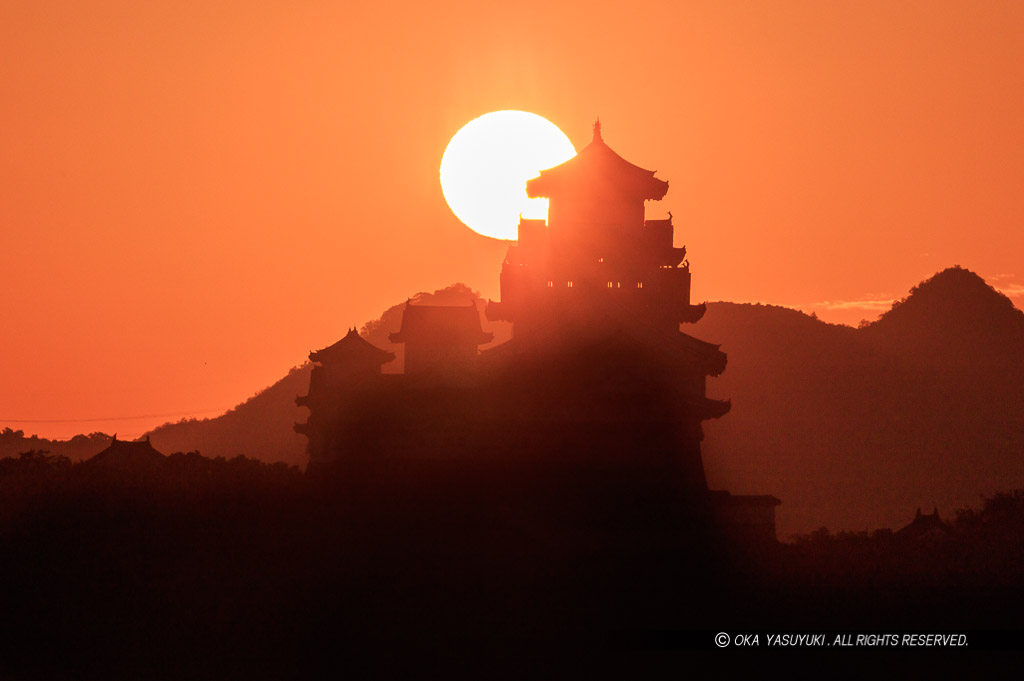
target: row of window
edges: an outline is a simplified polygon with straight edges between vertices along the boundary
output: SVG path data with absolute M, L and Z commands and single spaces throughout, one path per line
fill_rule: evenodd
M 622 288 L 622 282 L 617 282 L 607 281 L 607 288 Z M 574 283 L 571 280 L 565 283 L 567 288 L 573 288 Z M 552 281 L 547 281 L 547 288 L 554 288 L 554 282 Z M 635 286 L 639 289 L 643 289 L 643 282 L 636 282 Z

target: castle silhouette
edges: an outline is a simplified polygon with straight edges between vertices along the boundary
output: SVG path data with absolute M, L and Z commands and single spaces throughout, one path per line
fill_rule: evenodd
M 526 182 L 529 197 L 550 199 L 548 221 L 523 219 L 501 269 L 501 301 L 487 301 L 486 318 L 512 322 L 513 339 L 482 352 L 478 348 L 494 339 L 483 330 L 477 306 L 406 305 L 400 328 L 389 339 L 405 347 L 404 374 L 384 374 L 380 369 L 396 356 L 363 340 L 354 328 L 334 345 L 309 354 L 313 365 L 308 394 L 295 400 L 310 410 L 309 420 L 294 427 L 308 438 L 309 475 L 337 475 L 383 486 L 395 478 L 419 478 L 423 485 L 519 486 L 519 499 L 563 506 L 627 526 L 667 523 L 693 533 L 725 531 L 758 540 L 775 540 L 774 508 L 781 502 L 772 496 L 741 496 L 708 489 L 701 453 L 702 421 L 726 415 L 731 403 L 706 397 L 706 380 L 725 371 L 727 357 L 717 346 L 681 332 L 679 325 L 699 321 L 707 307 L 690 303 L 691 274 L 685 248 L 673 246 L 673 219 L 645 220 L 645 201 L 664 198 L 669 184 L 621 157 L 604 142 L 598 121 L 591 142 L 573 158 Z

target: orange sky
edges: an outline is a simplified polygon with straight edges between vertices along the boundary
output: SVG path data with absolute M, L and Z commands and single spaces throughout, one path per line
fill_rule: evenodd
M 888 300 L 943 267 L 961 263 L 1008 292 L 1024 292 L 1024 124 L 1024 4 L 1018 1 L 704 2 L 561 3 L 345 2 L 50 0 L 0 5 L 0 288 L 4 309 L 0 338 L 0 423 L 51 437 L 101 430 L 133 436 L 167 418 L 81 423 L 16 423 L 7 419 L 67 419 L 196 413 L 227 408 L 272 382 L 317 349 L 411 294 L 461 280 L 494 298 L 505 245 L 476 235 L 455 220 L 441 194 L 436 172 L 446 143 L 460 126 L 486 111 L 515 108 L 545 115 L 582 147 L 598 114 L 609 146 L 670 182 L 669 195 L 647 211 L 656 218 L 670 210 L 693 267 L 695 300 L 760 301 L 799 307 L 831 321 L 854 323 L 880 310 L 854 302 Z

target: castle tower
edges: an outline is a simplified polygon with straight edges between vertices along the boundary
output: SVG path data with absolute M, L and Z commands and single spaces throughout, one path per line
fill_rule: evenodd
M 501 272 L 501 303 L 490 302 L 487 309 L 488 319 L 511 321 L 520 344 L 551 344 L 553 328 L 563 331 L 570 326 L 572 336 L 601 334 L 619 326 L 663 342 L 672 342 L 680 324 L 699 321 L 706 307 L 690 305 L 690 270 L 684 262 L 685 248 L 673 246 L 673 220 L 645 220 L 645 201 L 662 199 L 669 185 L 654 174 L 623 159 L 604 142 L 599 121 L 594 127 L 593 141 L 573 158 L 527 182 L 527 194 L 532 198 L 549 198 L 549 220 L 521 220 L 518 242 L 510 248 Z
M 774 496 L 736 496 L 708 489 L 702 458 L 703 421 L 727 414 L 731 403 L 706 397 L 706 378 L 723 373 L 727 357 L 717 346 L 681 332 L 680 324 L 697 322 L 707 308 L 689 303 L 691 275 L 683 247 L 675 247 L 672 219 L 646 220 L 645 203 L 665 196 L 669 184 L 619 156 L 604 142 L 598 122 L 591 143 L 566 163 L 543 171 L 526 185 L 529 196 L 549 198 L 549 220 L 521 220 L 518 241 L 510 246 L 501 271 L 501 301 L 488 301 L 487 318 L 512 322 L 513 339 L 482 352 L 477 347 L 494 339 L 482 327 L 476 306 L 406 305 L 400 327 L 389 336 L 392 343 L 405 343 L 405 373 L 382 376 L 381 366 L 395 356 L 362 340 L 354 329 L 338 343 L 309 356 L 315 363 L 308 395 L 297 400 L 312 410 L 308 423 L 295 426 L 309 437 L 310 465 L 337 462 L 344 477 L 381 489 L 412 480 L 443 498 L 465 494 L 518 494 L 534 503 L 596 515 L 587 517 L 628 519 L 623 527 L 665 525 L 669 529 L 699 534 L 715 523 L 749 539 L 774 541 Z
M 477 371 L 478 346 L 492 341 L 495 336 L 482 330 L 479 313 L 473 300 L 468 305 L 448 306 L 414 305 L 409 301 L 404 309 L 400 330 L 389 335 L 391 343 L 405 343 L 404 370 L 406 374 L 462 375 Z
M 340 440 L 346 436 L 346 425 L 360 418 L 357 406 L 363 393 L 377 387 L 381 381 L 381 366 L 395 358 L 395 354 L 380 349 L 361 338 L 354 327 L 341 340 L 322 350 L 310 352 L 309 357 L 313 364 L 308 395 L 296 397 L 296 405 L 310 408 L 308 422 L 294 425 L 296 432 L 307 436 L 311 467 L 333 459 Z
M 569 440 L 592 452 L 639 465 L 667 466 L 677 473 L 680 487 L 693 492 L 707 492 L 700 446 L 703 420 L 720 417 L 730 409 L 730 403 L 706 398 L 706 378 L 725 371 L 726 357 L 719 347 L 680 332 L 680 324 L 698 322 L 707 307 L 690 303 L 690 273 L 683 248 L 673 246 L 673 220 L 645 220 L 645 201 L 662 199 L 669 184 L 621 157 L 604 142 L 598 121 L 591 143 L 573 158 L 527 182 L 528 196 L 549 198 L 549 220 L 521 220 L 518 241 L 510 247 L 501 272 L 501 301 L 488 301 L 487 318 L 513 323 L 513 341 L 483 353 L 482 362 L 487 368 L 517 365 L 516 376 L 530 376 L 526 367 L 536 367 L 534 385 L 522 388 L 549 402 L 526 418 L 561 419 L 553 431 L 575 433 Z
M 488 301 L 487 318 L 512 322 L 512 339 L 482 352 L 477 349 L 494 338 L 483 330 L 475 304 L 446 307 L 406 304 L 400 328 L 390 335 L 391 343 L 405 343 L 405 374 L 381 375 L 381 366 L 394 356 L 369 344 L 352 331 L 335 345 L 309 356 L 315 363 L 308 396 L 298 399 L 312 411 L 309 422 L 296 428 L 309 436 L 310 462 L 380 463 L 379 471 L 399 471 L 437 482 L 447 474 L 452 485 L 477 485 L 481 490 L 516 479 L 533 496 L 543 487 L 556 499 L 576 495 L 579 504 L 629 513 L 648 504 L 647 519 L 681 517 L 668 509 L 686 507 L 692 519 L 718 513 L 732 526 L 756 524 L 758 533 L 771 538 L 774 497 L 738 497 L 708 490 L 702 458 L 703 421 L 727 414 L 731 403 L 706 397 L 706 378 L 723 373 L 727 357 L 717 346 L 681 332 L 680 324 L 698 322 L 707 307 L 690 303 L 691 275 L 684 248 L 675 246 L 672 219 L 646 220 L 645 202 L 664 198 L 669 184 L 619 156 L 604 142 L 598 122 L 591 143 L 571 159 L 527 182 L 527 194 L 550 199 L 549 220 L 521 220 L 518 241 L 510 246 L 501 270 L 501 301 Z

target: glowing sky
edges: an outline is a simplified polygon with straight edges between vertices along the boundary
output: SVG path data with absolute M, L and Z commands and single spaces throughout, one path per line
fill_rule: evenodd
M 460 280 L 495 298 L 505 244 L 475 235 L 451 215 L 437 183 L 438 164 L 449 138 L 466 122 L 490 110 L 535 111 L 557 125 L 581 148 L 599 114 L 610 147 L 671 183 L 666 200 L 648 207 L 652 218 L 673 211 L 679 243 L 688 246 L 696 300 L 760 301 L 801 307 L 829 320 L 856 323 L 940 268 L 961 263 L 1011 293 L 1024 289 L 1024 125 L 1024 3 L 927 1 L 643 2 L 625 3 L 335 2 L 51 0 L 0 5 L 0 287 L 5 318 L 0 335 L 0 419 L 63 419 L 192 413 L 233 406 L 395 301 Z M 117 422 L 9 425 L 49 436 L 104 429 L 132 436 L 166 418 Z

